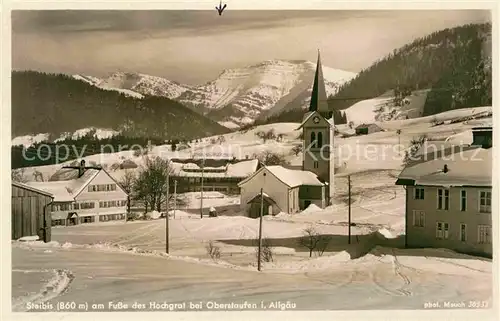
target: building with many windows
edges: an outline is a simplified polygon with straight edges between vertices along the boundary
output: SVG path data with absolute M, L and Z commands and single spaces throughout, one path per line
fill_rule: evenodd
M 396 184 L 406 186 L 406 247 L 425 247 L 448 248 L 459 252 L 490 256 L 492 255 L 492 162 L 493 158 L 492 139 L 492 132 L 491 128 L 473 128 L 473 144 L 465 146 L 454 146 L 439 150 L 431 148 L 432 152 L 422 153 L 418 159 L 406 166 L 399 176 Z
M 28 182 L 29 186 L 52 194 L 54 197 L 52 205 L 52 225 L 75 225 L 83 223 L 88 223 L 126 219 L 126 214 L 127 194 L 111 176 L 104 169 L 94 168 L 85 168 L 83 163 L 81 169 L 68 168 L 64 168 L 55 173 L 48 182 Z
M 239 194 L 240 190 L 237 184 L 256 172 L 260 167 L 259 161 L 255 159 L 245 160 L 235 160 L 199 159 L 190 159 L 186 160 L 172 160 L 172 167 L 171 180 L 177 181 L 176 193 L 180 193 L 201 191 L 202 187 L 204 191 L 216 191 L 228 194 Z M 170 186 L 171 193 L 173 190 L 173 186 Z

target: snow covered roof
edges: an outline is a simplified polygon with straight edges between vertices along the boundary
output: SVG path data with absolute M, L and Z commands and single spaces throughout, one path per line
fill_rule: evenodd
M 57 172 L 46 182 L 29 182 L 28 185 L 48 192 L 54 195 L 54 202 L 72 202 L 74 199 L 101 170 L 102 169 L 86 169 L 83 175 L 78 178 L 78 169 L 69 169 L 63 168 Z
M 52 194 L 54 198 L 54 202 L 70 202 L 74 201 L 74 196 L 69 191 L 66 181 L 52 182 L 28 182 L 28 185 L 32 187 L 46 192 Z
M 275 176 L 284 183 L 290 187 L 294 187 L 303 185 L 316 186 L 322 186 L 325 184 L 318 180 L 317 175 L 309 171 L 296 170 L 288 169 L 282 166 L 276 165 L 274 166 L 267 166 L 266 168 Z
M 461 146 L 455 146 L 438 155 L 435 153 L 425 154 L 418 160 L 405 167 L 399 176 L 396 184 L 405 185 L 424 185 L 447 186 L 492 186 L 492 170 L 493 148 L 486 149 L 472 146 L 465 148 Z M 446 164 L 447 171 L 444 170 Z
M 268 171 L 278 179 L 291 188 L 304 185 L 313 186 L 324 186 L 325 184 L 320 181 L 314 173 L 307 171 L 288 169 L 282 166 L 276 165 L 271 166 L 265 166 L 260 169 L 251 176 L 244 180 L 238 184 L 240 186 L 249 181 L 253 177 L 259 173 L 264 170 Z
M 20 188 L 32 191 L 36 193 L 37 193 L 51 197 L 53 197 L 53 194 L 50 193 L 41 189 L 36 188 L 27 184 L 22 183 L 20 182 L 12 181 L 12 185 L 13 185 Z
M 241 178 L 245 178 L 253 174 L 257 169 L 259 164 L 258 160 L 246 160 L 235 163 L 230 163 L 225 166 L 217 167 L 207 167 L 203 168 L 203 177 L 222 177 Z M 193 177 L 201 177 L 202 173 L 201 169 L 198 165 L 191 163 L 186 164 L 176 163 L 172 162 L 172 176 Z

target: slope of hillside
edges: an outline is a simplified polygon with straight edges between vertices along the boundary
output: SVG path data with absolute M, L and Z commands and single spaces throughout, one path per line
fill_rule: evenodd
M 491 24 L 472 24 L 439 31 L 418 39 L 396 50 L 366 69 L 361 71 L 356 77 L 340 86 L 338 92 L 329 98 L 329 106 L 331 110 L 343 110 L 365 100 L 379 97 L 389 91 L 396 90 L 403 100 L 407 94 L 420 89 L 430 89 L 423 108 L 422 115 L 431 115 L 453 109 L 468 107 L 486 106 L 492 104 L 491 50 Z M 283 113 L 282 118 L 278 115 L 269 120 L 269 122 L 289 121 L 300 121 L 303 114 L 303 110 L 293 109 Z
M 193 138 L 209 135 L 225 133 L 228 129 L 189 109 L 179 103 L 163 97 L 146 96 L 142 99 L 127 96 L 115 91 L 101 89 L 86 82 L 77 80 L 70 76 L 49 74 L 29 71 L 12 72 L 12 137 L 45 133 L 56 136 L 67 132 L 72 133 L 79 129 L 91 127 L 104 128 L 137 137 L 186 138 Z

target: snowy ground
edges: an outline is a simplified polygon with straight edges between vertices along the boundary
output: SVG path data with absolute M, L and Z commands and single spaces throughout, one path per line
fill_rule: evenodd
M 274 261 L 263 263 L 262 272 L 257 272 L 255 251 L 258 232 L 258 220 L 238 216 L 232 217 L 200 218 L 183 210 L 178 210 L 175 219 L 169 219 L 170 237 L 170 255 L 165 254 L 165 220 L 122 222 L 108 222 L 68 227 L 59 227 L 52 230 L 53 242 L 48 244 L 33 242 L 13 242 L 13 307 L 19 311 L 27 309 L 29 301 L 55 305 L 59 302 L 102 303 L 108 311 L 108 301 L 128 303 L 130 311 L 135 301 L 146 304 L 150 302 L 186 303 L 203 301 L 206 309 L 210 301 L 221 303 L 241 302 L 256 303 L 260 309 L 260 302 L 289 301 L 301 310 L 316 309 L 326 310 L 351 309 L 408 309 L 423 308 L 427 302 L 441 302 L 443 309 L 446 302 L 476 300 L 491 305 L 492 279 L 492 261 L 468 256 L 441 249 L 402 250 L 404 223 L 403 214 L 404 199 L 403 190 L 394 184 L 394 170 L 360 172 L 351 176 L 354 183 L 352 211 L 352 245 L 347 243 L 347 207 L 344 201 L 346 188 L 345 179 L 339 178 L 336 205 L 323 210 L 314 207 L 295 215 L 280 214 L 275 217 L 266 217 L 263 223 L 263 236 L 269 238 L 274 251 Z M 312 225 L 320 234 L 332 236 L 331 242 L 323 255 L 309 258 L 308 250 L 297 243 L 304 229 Z M 205 251 L 209 240 L 221 249 L 221 257 L 215 261 Z M 168 304 L 163 310 L 174 307 Z
M 165 254 L 165 220 L 122 222 L 108 222 L 52 229 L 53 243 L 13 242 L 13 305 L 16 310 L 26 310 L 28 302 L 52 302 L 65 301 L 105 303 L 109 301 L 135 302 L 164 301 L 169 303 L 205 300 L 221 302 L 256 302 L 277 300 L 295 302 L 297 309 L 400 309 L 423 308 L 427 302 L 450 302 L 473 300 L 491 305 L 492 285 L 491 260 L 465 256 L 442 249 L 401 250 L 404 239 L 404 189 L 393 184 L 400 171 L 403 151 L 410 141 L 425 133 L 431 141 L 470 143 L 470 129 L 478 124 L 491 122 L 491 118 L 433 126 L 431 116 L 417 119 L 399 120 L 379 124 L 387 131 L 361 136 L 336 139 L 336 146 L 349 149 L 351 156 L 346 160 L 335 179 L 336 197 L 333 205 L 323 210 L 312 207 L 296 215 L 280 214 L 274 217 L 266 217 L 263 223 L 263 236 L 269 240 L 274 251 L 274 260 L 263 264 L 262 272 L 256 272 L 256 238 L 258 234 L 258 221 L 238 215 L 239 197 L 223 197 L 218 193 L 205 193 L 204 207 L 226 207 L 232 209 L 221 217 L 200 219 L 196 211 L 200 204 L 197 193 L 185 193 L 185 205 L 178 207 L 175 217 L 169 220 L 170 255 Z M 268 149 L 285 153 L 291 162 L 300 163 L 301 155 L 291 155 L 290 149 L 299 142 L 295 123 L 259 126 L 251 131 L 225 134 L 225 143 L 212 145 L 207 138 L 189 150 L 170 155 L 166 146 L 154 147 L 152 155 L 192 157 L 193 151 L 205 151 L 209 148 L 238 151 L 245 155 Z M 322 257 L 315 254 L 309 259 L 309 251 L 297 242 L 307 227 L 313 227 L 319 233 L 332 238 Z M 435 117 L 445 121 L 489 111 L 492 107 L 446 112 Z M 352 176 L 352 239 L 348 245 L 347 173 Z M 271 129 L 284 136 L 282 141 L 263 144 L 254 133 Z M 128 157 L 140 163 L 141 159 L 132 157 L 131 152 L 107 155 L 104 164 L 110 165 Z M 210 241 L 221 250 L 220 259 L 212 260 L 205 248 Z M 47 176 L 61 165 L 36 168 Z M 110 171 L 118 179 L 123 171 Z M 86 160 L 99 160 L 99 156 L 91 156 Z M 397 128 L 402 130 L 401 136 L 396 134 Z M 393 147 L 399 143 L 403 145 L 401 149 Z M 24 173 L 29 178 L 31 168 Z

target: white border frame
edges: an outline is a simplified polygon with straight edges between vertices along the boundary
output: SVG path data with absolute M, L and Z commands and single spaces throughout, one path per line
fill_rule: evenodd
M 197 320 L 203 319 L 210 320 L 273 320 L 277 317 L 292 320 L 328 320 L 335 319 L 358 320 L 374 319 L 381 320 L 452 320 L 498 320 L 498 309 L 500 300 L 493 300 L 494 310 L 416 310 L 338 311 L 321 311 L 251 312 L 247 313 L 235 312 L 193 312 L 168 314 L 168 319 Z M 47 1 L 40 0 L 31 2 L 18 0 L 14 2 L 1 2 L 2 28 L 2 79 L 0 83 L 2 94 L 2 100 L 0 118 L 3 124 L 0 126 L 2 146 L 10 146 L 10 76 L 11 70 L 10 59 L 10 9 L 128 9 L 132 8 L 149 9 L 179 9 L 183 10 L 213 8 L 214 0 L 194 0 L 151 2 L 147 3 L 143 0 L 110 0 L 106 2 L 93 0 Z M 225 0 L 230 3 L 231 10 L 260 9 L 274 10 L 293 9 L 389 9 L 485 9 L 492 10 L 493 44 L 493 105 L 498 105 L 500 90 L 498 79 L 498 65 L 500 54 L 498 50 L 499 36 L 499 5 L 497 1 L 436 1 L 414 2 L 405 0 L 386 2 L 367 1 L 363 2 L 347 2 L 292 0 L 264 0 L 242 1 Z M 10 294 L 11 290 L 9 286 L 11 261 L 10 232 L 10 216 L 5 214 L 7 218 L 2 225 L 3 246 L 2 251 L 2 283 L 8 282 L 2 288 L 2 320 L 37 320 L 51 320 L 61 318 L 67 320 L 100 320 L 119 319 L 123 321 L 140 319 L 165 320 L 167 315 L 161 312 L 113 313 L 17 313 L 13 315 L 10 311 Z M 498 189 L 500 163 L 493 162 L 493 181 L 492 200 L 492 212 L 498 213 L 499 206 Z M 0 196 L 4 214 L 10 211 L 10 181 L 4 178 L 0 186 Z M 494 251 L 494 257 L 498 258 L 499 235 L 498 230 L 498 215 L 492 215 L 492 244 Z M 0 169 L 4 172 L 2 177 L 7 177 L 10 167 L 9 153 L 2 153 L 0 160 Z M 498 259 L 494 259 L 493 296 L 499 298 Z M 493 140 L 496 147 L 500 139 L 499 131 L 494 131 L 497 137 Z M 498 124 L 500 113 L 494 113 L 494 123 Z M 499 150 L 496 148 L 494 159 L 500 159 Z

